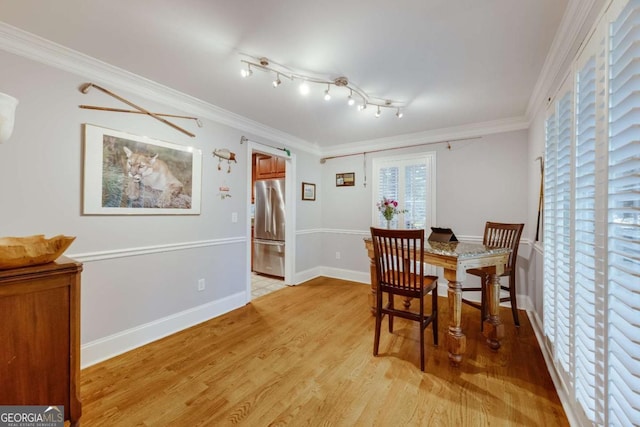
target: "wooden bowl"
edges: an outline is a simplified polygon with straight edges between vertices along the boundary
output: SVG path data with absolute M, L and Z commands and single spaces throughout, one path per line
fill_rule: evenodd
M 24 237 L 8 237 L 0 238 L 0 270 L 30 266 L 48 263 L 54 261 L 63 254 L 75 239 L 75 237 L 60 235 L 47 239 L 42 235 L 35 235 Z

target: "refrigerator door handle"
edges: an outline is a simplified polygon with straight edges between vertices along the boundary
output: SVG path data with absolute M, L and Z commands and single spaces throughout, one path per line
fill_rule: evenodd
M 254 239 L 254 243 L 263 245 L 272 246 L 280 246 L 284 245 L 284 242 L 282 241 L 272 241 L 264 240 Z
M 264 228 L 265 232 L 271 234 L 272 229 L 270 219 L 272 219 L 273 215 L 272 210 L 272 203 L 271 188 L 267 186 L 267 195 L 268 193 L 267 199 L 271 203 L 268 203 L 265 207 L 266 214 L 264 218 Z

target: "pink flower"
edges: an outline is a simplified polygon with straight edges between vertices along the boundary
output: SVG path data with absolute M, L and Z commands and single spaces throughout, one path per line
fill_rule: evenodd
M 386 220 L 391 220 L 396 215 L 401 213 L 405 213 L 408 211 L 405 209 L 397 209 L 398 205 L 398 202 L 392 199 L 388 199 L 384 196 L 383 199 L 378 203 L 376 205 Z

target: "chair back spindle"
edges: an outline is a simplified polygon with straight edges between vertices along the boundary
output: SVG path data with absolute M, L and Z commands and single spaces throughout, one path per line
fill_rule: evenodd
M 487 246 L 499 248 L 510 248 L 511 250 L 505 270 L 511 271 L 517 259 L 517 255 L 520 239 L 524 224 L 508 224 L 491 222 L 487 222 L 485 228 L 485 232 L 483 240 L 483 244 Z

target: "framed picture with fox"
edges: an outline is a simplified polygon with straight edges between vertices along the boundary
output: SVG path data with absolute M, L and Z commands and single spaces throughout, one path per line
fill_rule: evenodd
M 201 183 L 202 155 L 201 151 L 192 147 L 166 142 L 87 124 L 84 124 L 84 177 L 83 214 L 112 215 L 199 214 L 201 201 Z

